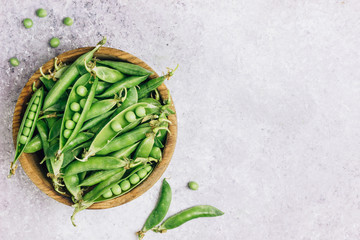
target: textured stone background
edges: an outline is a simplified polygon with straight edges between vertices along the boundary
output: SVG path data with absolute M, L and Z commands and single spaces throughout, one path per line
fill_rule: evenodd
M 103 35 L 108 37 L 108 46 L 118 48 L 134 54 L 151 65 L 159 73 L 179 63 L 180 67 L 172 80 L 166 83 L 171 90 L 177 109 L 179 124 L 178 142 L 172 162 L 163 177 L 169 177 L 174 196 L 170 214 L 196 204 L 212 204 L 227 213 L 220 218 L 196 220 L 164 235 L 149 233 L 147 239 L 243 239 L 252 240 L 325 239 L 360 239 L 360 147 L 360 55 L 360 2 L 355 0 L 307 1 L 254 0 L 250 1 L 120 1 L 99 0 L 95 1 L 1 1 L 0 16 L 1 33 L 0 70 L 1 113 L 0 118 L 1 145 L 0 160 L 0 239 L 136 239 L 134 234 L 141 226 L 156 203 L 160 182 L 141 197 L 123 206 L 101 211 L 84 211 L 77 216 L 78 227 L 74 229 L 69 219 L 72 209 L 53 200 L 36 188 L 20 168 L 11 180 L 6 179 L 10 162 L 14 154 L 11 131 L 12 114 L 19 92 L 33 72 L 49 59 L 67 50 L 96 44 Z M 60 37 L 61 45 L 56 50 L 48 47 L 48 40 L 54 36 Z M 194 192 L 187 189 L 186 184 L 191 179 L 200 183 L 200 191 Z M 42 19 L 35 17 L 35 9 L 45 7 L 50 14 Z M 8 59 L 16 55 L 22 63 L 17 69 L 9 66 Z M 28 16 L 34 20 L 33 28 L 25 29 L 20 21 Z M 72 16 L 76 23 L 71 27 L 64 26 L 61 21 L 64 16 Z

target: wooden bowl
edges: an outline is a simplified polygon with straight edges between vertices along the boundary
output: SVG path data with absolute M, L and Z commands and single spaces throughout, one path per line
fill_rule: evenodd
M 157 164 L 153 171 L 147 179 L 131 191 L 117 198 L 94 204 L 88 209 L 105 209 L 121 205 L 130 201 L 140 196 L 153 186 L 157 182 L 164 172 L 169 164 L 175 148 L 177 133 L 177 121 L 176 114 L 169 115 L 169 120 L 173 123 L 168 126 L 172 134 L 168 134 L 165 146 L 163 150 L 163 160 Z M 64 204 L 71 206 L 73 203 L 69 197 L 61 195 L 54 190 L 50 180 L 46 175 L 47 171 L 45 166 L 39 164 L 41 160 L 41 155 L 35 153 L 31 154 L 23 153 L 19 158 L 21 165 L 25 172 L 31 180 L 39 189 L 52 198 Z M 16 104 L 13 119 L 13 138 L 15 147 L 20 124 L 28 102 L 32 94 L 32 85 L 34 81 L 38 88 L 42 84 L 39 78 L 41 75 L 38 69 L 28 81 L 22 90 Z M 141 66 L 155 73 L 149 77 L 152 78 L 159 77 L 151 67 L 137 57 L 123 51 L 117 49 L 105 47 L 102 47 L 93 55 L 98 58 L 101 59 L 126 61 Z M 69 63 L 74 61 L 81 55 L 93 49 L 92 47 L 84 47 L 66 52 L 58 56 L 58 59 L 64 63 Z M 168 99 L 168 90 L 163 83 L 158 89 L 162 99 Z M 53 58 L 42 66 L 44 73 L 53 68 L 54 62 Z M 174 104 L 171 108 L 175 111 Z

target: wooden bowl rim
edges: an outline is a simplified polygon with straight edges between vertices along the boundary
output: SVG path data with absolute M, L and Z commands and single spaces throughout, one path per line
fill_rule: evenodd
M 158 163 L 149 177 L 133 190 L 119 197 L 102 202 L 93 204 L 89 209 L 104 209 L 118 206 L 126 203 L 140 196 L 152 187 L 158 181 L 165 171 L 169 164 L 175 148 L 177 135 L 177 119 L 176 113 L 168 117 L 172 123 L 168 126 L 172 134 L 168 134 L 165 146 L 163 150 L 163 157 L 162 161 Z M 71 199 L 56 192 L 53 188 L 49 178 L 45 176 L 37 162 L 39 158 L 36 153 L 30 154 L 24 153 L 20 156 L 19 160 L 24 171 L 33 183 L 43 192 L 52 198 L 59 202 L 69 206 L 73 205 Z M 13 117 L 13 124 L 12 128 L 14 145 L 16 148 L 16 140 L 23 113 L 25 112 L 27 103 L 30 97 L 32 92 L 31 88 L 34 82 L 38 88 L 42 84 L 39 79 L 41 75 L 38 69 L 30 78 L 22 90 L 16 104 Z M 143 61 L 135 56 L 118 49 L 106 47 L 101 47 L 93 56 L 102 59 L 113 59 L 125 61 L 141 66 L 153 72 L 150 78 L 154 78 L 159 77 L 155 71 Z M 73 61 L 79 56 L 91 50 L 94 47 L 83 47 L 65 52 L 56 57 L 60 60 L 65 63 Z M 158 89 L 162 99 L 167 99 L 169 93 L 164 83 Z M 42 66 L 44 73 L 53 68 L 55 57 L 47 62 Z M 175 108 L 172 102 L 172 108 L 175 112 Z

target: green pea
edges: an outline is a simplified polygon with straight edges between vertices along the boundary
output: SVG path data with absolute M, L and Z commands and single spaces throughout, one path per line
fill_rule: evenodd
M 113 189 L 111 189 L 113 194 L 116 195 L 122 194 L 121 193 L 122 191 L 120 186 L 117 184 L 116 185 L 111 188 Z
M 191 181 L 188 183 L 188 187 L 192 190 L 197 190 L 199 186 L 198 183 L 194 182 L 195 181 Z
M 69 119 L 69 121 L 68 119 L 65 123 L 65 128 L 70 129 L 74 129 L 75 127 L 75 122 Z
M 24 27 L 28 29 L 32 27 L 33 25 L 33 21 L 29 18 L 25 18 L 23 21 L 23 23 Z
M 19 65 L 19 60 L 15 57 L 12 58 L 11 57 L 9 61 L 11 65 L 15 67 Z
M 27 141 L 27 137 L 23 135 L 19 138 L 21 139 L 18 141 L 22 144 L 25 144 Z
M 147 175 L 147 171 L 144 169 L 142 169 L 138 171 L 137 174 L 140 178 L 141 179 L 142 179 Z
M 79 103 L 75 102 L 74 102 L 70 104 L 70 109 L 75 112 L 81 111 L 80 110 L 81 108 Z
M 30 111 L 27 117 L 28 119 L 33 120 L 34 120 L 35 116 L 35 112 L 31 111 Z
M 68 26 L 71 26 L 73 23 L 73 19 L 69 17 L 66 17 L 63 19 L 63 23 Z
M 119 132 L 122 128 L 121 124 L 117 121 L 113 121 L 112 123 L 111 121 L 111 127 L 114 132 Z
M 125 115 L 125 119 L 129 122 L 134 122 L 136 120 L 136 116 L 134 112 L 132 111 L 128 111 Z
M 78 112 L 74 113 L 73 118 L 72 116 L 72 120 L 76 123 L 78 122 L 81 115 L 79 114 L 81 113 L 76 113 Z
M 39 104 L 40 100 L 40 97 L 36 97 L 34 100 L 34 104 Z
M 63 135 L 67 140 L 70 136 L 71 136 L 72 130 L 68 129 L 65 129 Z
M 84 86 L 81 85 L 77 87 L 76 92 L 79 96 L 83 97 L 87 95 L 88 91 L 88 89 Z
M 138 117 L 142 117 L 146 116 L 146 111 L 144 107 L 140 106 L 136 108 L 135 111 L 135 112 Z
M 130 189 L 131 185 L 129 181 L 127 180 L 123 180 L 120 184 L 121 190 L 124 191 L 128 191 L 126 190 Z
M 136 173 L 134 174 L 131 176 L 130 176 L 129 180 L 132 185 L 133 183 L 133 185 L 138 183 L 140 180 L 140 178 Z
M 42 18 L 47 16 L 47 11 L 45 9 L 41 8 L 37 10 L 36 13 L 37 16 Z
M 30 109 L 30 111 L 36 112 L 37 108 L 37 105 L 35 104 L 33 104 Z
M 30 128 L 26 127 L 24 127 L 23 132 L 24 137 L 25 136 L 29 136 L 30 130 Z
M 79 103 L 80 103 L 81 108 L 85 108 L 84 107 L 86 103 L 86 99 L 84 98 L 82 99 L 81 99 Z
M 25 124 L 25 126 L 31 128 L 31 127 L 33 123 L 33 121 L 29 119 L 26 119 Z
M 52 48 L 55 48 L 59 46 L 60 42 L 59 38 L 53 37 L 50 41 L 49 43 Z
M 104 198 L 108 198 L 112 197 L 113 194 L 111 190 L 109 188 L 103 195 Z
M 143 168 L 148 174 L 152 169 L 153 168 L 149 165 L 147 165 L 147 166 Z

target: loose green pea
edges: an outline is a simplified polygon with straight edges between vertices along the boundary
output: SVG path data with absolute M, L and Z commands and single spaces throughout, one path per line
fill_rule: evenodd
M 148 165 L 144 168 L 143 168 L 148 174 L 152 169 L 153 168 L 149 165 Z
M 146 111 L 144 107 L 140 106 L 136 108 L 135 111 L 135 112 L 138 117 L 142 117 L 146 116 Z
M 140 180 L 140 178 L 136 173 L 134 174 L 131 176 L 130 176 L 129 180 L 132 185 L 133 183 L 133 185 L 138 183 Z
M 80 110 L 81 108 L 79 103 L 75 102 L 74 102 L 70 104 L 70 109 L 75 112 L 81 111 Z
M 70 129 L 74 129 L 75 127 L 75 122 L 71 120 L 67 120 L 65 123 L 65 128 Z
M 23 21 L 23 23 L 24 27 L 28 29 L 32 27 L 33 25 L 33 21 L 29 18 L 25 18 Z
M 41 8 L 37 10 L 36 13 L 37 16 L 42 18 L 47 16 L 47 11 L 45 9 Z
M 30 111 L 36 112 L 37 108 L 37 105 L 35 104 L 33 104 L 30 109 Z
M 70 136 L 71 136 L 72 130 L 68 129 L 65 129 L 63 135 L 67 140 Z
M 15 57 L 12 58 L 11 57 L 9 61 L 11 65 L 15 67 L 19 65 L 19 60 Z
M 108 198 L 112 197 L 113 194 L 111 190 L 110 189 L 106 191 L 103 195 L 104 198 Z
M 63 19 L 63 23 L 68 26 L 71 26 L 73 23 L 73 19 L 69 17 L 66 17 Z
M 26 119 L 25 124 L 25 126 L 31 128 L 33 121 L 29 119 Z
M 52 48 L 55 48 L 59 46 L 60 42 L 59 38 L 53 37 L 50 41 L 49 43 Z
M 39 104 L 40 100 L 40 97 L 36 97 L 34 100 L 34 104 Z
M 144 169 L 142 169 L 138 171 L 137 174 L 140 178 L 141 179 L 142 179 L 147 175 L 147 171 Z
M 82 99 L 81 99 L 79 103 L 80 103 L 81 108 L 85 108 L 84 107 L 86 103 L 86 99 L 84 98 Z
M 27 117 L 28 119 L 33 120 L 35 117 L 35 112 L 31 111 L 30 111 Z
M 23 135 L 19 138 L 21 139 L 18 141 L 22 144 L 25 144 L 27 140 L 27 137 Z
M 113 121 L 112 123 L 111 121 L 111 127 L 114 132 L 119 132 L 122 128 L 121 124 L 117 121 Z
M 76 92 L 79 96 L 83 97 L 87 95 L 88 91 L 88 89 L 84 86 L 81 85 L 77 87 Z
M 72 120 L 76 123 L 78 122 L 81 115 L 79 114 L 81 113 L 76 113 L 78 112 L 74 113 L 73 118 L 72 116 Z
M 188 187 L 192 190 L 197 190 L 199 186 L 198 183 L 194 182 L 195 181 L 191 181 L 188 183 Z
M 24 137 L 25 136 L 29 136 L 30 130 L 30 128 L 26 127 L 24 127 L 23 132 Z
M 136 116 L 134 112 L 132 111 L 128 111 L 125 115 L 125 119 L 129 122 L 134 122 L 136 120 Z
M 128 191 L 126 190 L 130 189 L 131 185 L 129 181 L 127 180 L 123 180 L 120 184 L 121 190 L 124 191 Z
M 118 184 L 114 186 L 113 186 L 111 190 L 114 195 L 118 195 L 122 192 L 121 188 Z

